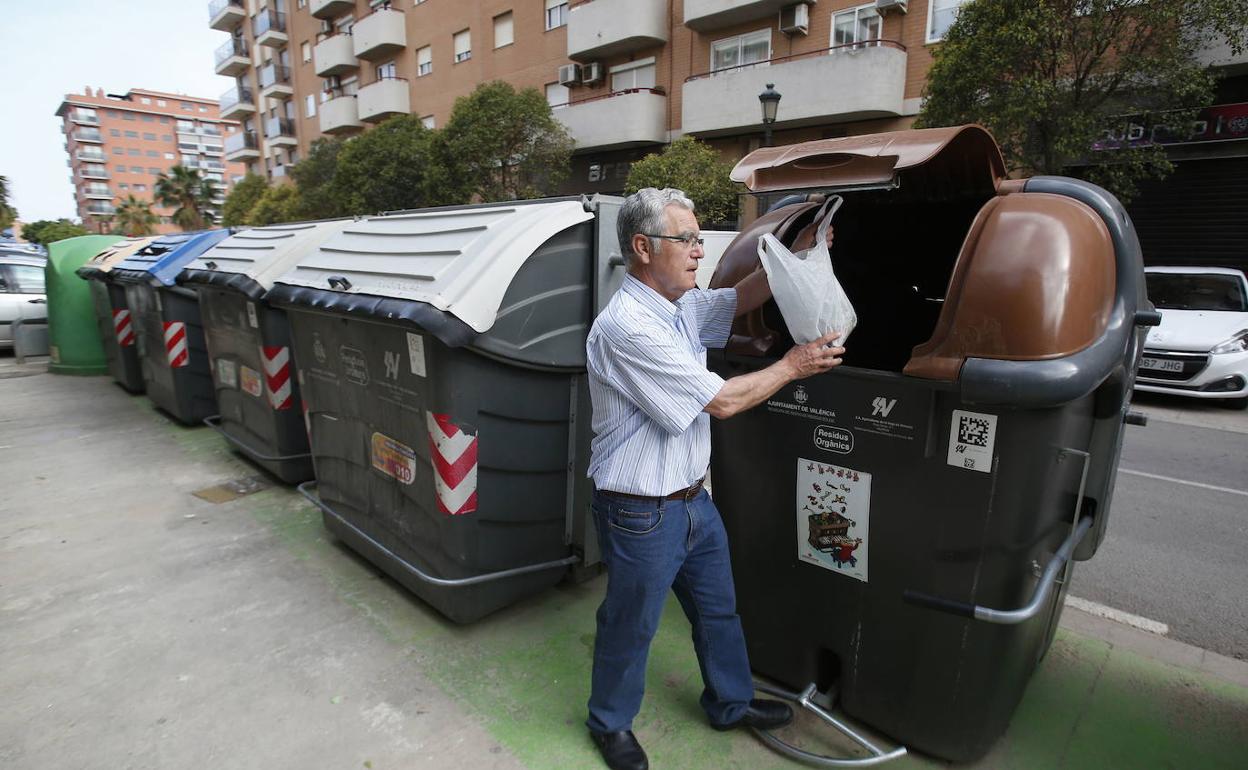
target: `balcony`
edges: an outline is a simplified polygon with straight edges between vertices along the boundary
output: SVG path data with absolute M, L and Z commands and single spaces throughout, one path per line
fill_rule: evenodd
M 217 173 L 225 171 L 225 165 L 219 161 L 211 159 L 200 160 L 199 165 L 200 169 L 210 172 Z
M 668 141 L 666 120 L 667 100 L 665 93 L 656 89 L 631 89 L 558 107 L 553 112 L 553 116 L 565 126 L 575 141 L 575 149 L 616 149 L 664 143 Z
M 403 11 L 388 8 L 380 8 L 357 21 L 352 29 L 353 52 L 356 57 L 368 60 L 377 60 L 401 51 L 406 45 L 405 19 Z
M 316 45 L 313 52 L 314 68 L 317 75 L 321 77 L 328 77 L 334 75 L 343 75 L 358 69 L 358 61 L 355 55 L 353 45 L 353 35 L 346 33 L 339 33 L 331 36 Z
M 86 208 L 88 214 L 96 216 L 112 216 L 116 210 L 114 206 L 110 203 L 91 203 Z
M 275 63 L 271 63 L 258 70 L 258 76 L 261 98 L 289 98 L 294 92 L 291 81 L 289 68 Z
M 72 136 L 74 140 L 80 143 L 103 143 L 103 136 L 99 130 L 95 129 L 78 129 L 73 132 Z
M 110 179 L 110 173 L 102 167 L 96 168 L 85 166 L 79 169 L 79 175 L 85 179 Z
M 286 31 L 286 14 L 271 9 L 260 12 L 253 19 L 253 33 L 255 40 L 255 44 L 279 49 L 285 46 L 289 40 Z
M 357 95 L 359 120 L 366 122 L 378 122 L 392 115 L 410 113 L 410 91 L 408 81 L 400 78 L 384 78 L 361 88 Z
M 340 95 L 319 105 L 319 112 L 318 119 L 320 132 L 331 135 L 351 133 L 360 130 L 363 126 L 359 119 L 356 95 Z
M 101 186 L 91 186 L 82 191 L 85 198 L 92 199 L 101 199 L 111 201 L 113 196 L 111 191 L 106 184 Z
M 216 30 L 230 32 L 240 24 L 246 17 L 246 12 L 243 0 L 213 0 L 209 3 L 208 10 L 210 21 L 209 27 Z
M 270 171 L 271 179 L 278 180 L 286 179 L 288 175 L 288 165 L 278 164 L 273 167 Z
M 265 121 L 264 133 L 267 145 L 292 147 L 298 145 L 294 121 L 283 118 L 271 118 Z
M 245 73 L 250 65 L 249 53 L 245 39 L 232 38 L 216 49 L 215 54 L 215 72 L 219 75 L 234 77 Z
M 665 44 L 668 39 L 667 0 L 595 0 L 569 8 L 567 28 L 567 50 L 569 59 L 588 60 Z
M 77 160 L 85 162 L 93 162 L 102 163 L 106 161 L 107 157 L 99 148 L 92 147 L 90 148 L 83 148 L 76 151 L 74 156 Z
M 708 31 L 759 19 L 774 17 L 782 8 L 794 4 L 796 0 L 684 0 L 684 26 L 700 31 Z
M 250 89 L 242 87 L 236 87 L 224 93 L 219 99 L 219 114 L 222 119 L 239 119 L 256 111 L 254 99 Z
M 75 110 L 70 113 L 70 119 L 75 123 L 90 126 L 99 126 L 99 121 L 98 115 L 90 113 L 82 112 Z
M 882 40 L 839 46 L 829 49 L 696 75 L 685 80 L 683 91 L 681 128 L 685 133 L 708 136 L 760 129 L 758 94 L 766 82 L 774 82 L 787 97 L 780 103 L 778 129 L 832 122 L 844 122 L 902 115 L 907 54 L 904 46 L 893 41 Z
M 354 9 L 354 4 L 353 0 L 312 0 L 309 4 L 309 12 L 313 17 L 324 20 L 334 18 Z
M 260 156 L 258 139 L 253 131 L 241 131 L 226 137 L 225 142 L 225 157 L 227 161 L 235 161 L 259 158 Z
M 200 145 L 199 152 L 201 153 L 214 156 L 218 156 L 222 155 L 224 150 L 222 145 Z

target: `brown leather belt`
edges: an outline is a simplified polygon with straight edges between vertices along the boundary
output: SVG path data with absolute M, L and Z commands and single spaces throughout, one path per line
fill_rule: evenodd
M 658 499 L 667 500 L 687 500 L 698 494 L 702 489 L 704 478 L 698 480 L 688 487 L 664 496 L 650 496 L 619 492 L 608 490 L 598 490 L 602 493 L 623 498 L 641 500 L 654 500 Z

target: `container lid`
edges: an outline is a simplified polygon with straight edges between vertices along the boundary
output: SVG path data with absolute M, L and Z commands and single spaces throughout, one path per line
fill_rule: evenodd
M 179 283 L 196 283 L 232 287 L 256 300 L 272 287 L 274 280 L 292 268 L 311 251 L 352 223 L 349 218 L 329 221 L 292 223 L 252 228 L 237 233 L 219 242 L 187 265 L 178 279 Z
M 768 192 L 788 190 L 853 188 L 896 185 L 902 172 L 921 166 L 939 166 L 951 189 L 981 188 L 987 185 L 994 190 L 997 181 L 1005 177 L 1004 161 L 994 139 L 984 128 L 976 125 L 907 130 L 812 141 L 793 145 L 758 149 L 744 157 L 731 171 L 731 180 L 744 183 L 752 192 Z
M 156 238 L 150 243 L 113 267 L 114 274 L 117 278 L 133 281 L 153 280 L 166 286 L 173 286 L 177 276 L 185 265 L 234 232 L 230 229 L 213 230 L 165 235 Z
M 384 215 L 348 223 L 344 230 L 301 259 L 297 266 L 277 279 L 275 293 L 291 303 L 322 303 L 316 296 L 331 293 L 366 296 L 423 303 L 454 316 L 480 334 L 493 326 L 502 300 L 515 275 L 533 253 L 554 235 L 594 217 L 580 200 L 560 199 L 423 210 L 418 212 Z M 305 287 L 316 292 L 292 292 L 282 287 Z
M 77 272 L 80 277 L 91 279 L 102 279 L 118 265 L 136 252 L 150 244 L 157 236 L 145 236 L 125 239 L 105 248 L 85 263 Z

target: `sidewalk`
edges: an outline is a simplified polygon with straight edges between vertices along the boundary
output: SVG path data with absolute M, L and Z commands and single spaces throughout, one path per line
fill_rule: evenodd
M 0 645 L 6 664 L 0 668 L 0 766 L 8 768 L 572 768 L 601 767 L 581 725 L 587 696 L 594 616 L 604 581 L 560 587 L 467 627 L 452 626 L 326 534 L 316 511 L 291 489 L 276 484 L 242 497 L 221 484 L 259 475 L 208 429 L 184 429 L 105 379 L 0 373 Z M 1239 768 L 1248 745 L 1248 665 L 1066 608 L 1057 640 L 1031 683 L 1007 735 L 976 768 Z M 647 699 L 636 728 L 655 768 L 798 768 L 745 733 L 719 734 L 705 726 L 697 704 L 700 682 L 684 618 L 672 600 L 653 648 Z M 803 717 L 786 737 L 823 750 L 827 732 Z M 946 764 L 913 755 L 890 766 L 928 769 Z

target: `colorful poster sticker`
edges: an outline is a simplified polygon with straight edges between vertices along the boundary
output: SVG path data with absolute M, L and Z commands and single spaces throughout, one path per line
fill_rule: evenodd
M 371 439 L 371 463 L 374 468 L 406 485 L 412 484 L 414 480 L 417 456 L 411 448 L 397 441 L 378 432 L 373 432 Z
M 869 529 L 871 474 L 803 458 L 797 458 L 797 489 L 796 508 L 798 557 L 801 561 L 866 582 L 868 578 Z

